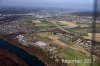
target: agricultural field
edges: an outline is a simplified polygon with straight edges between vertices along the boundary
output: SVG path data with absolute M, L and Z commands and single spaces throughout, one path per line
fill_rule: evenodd
M 33 19 L 33 23 L 35 23 L 35 26 L 55 26 L 53 24 L 44 19 L 38 19 L 40 20 L 36 20 L 34 21 Z
M 60 25 L 61 25 L 69 27 L 69 28 L 78 27 L 78 25 L 77 24 L 73 22 L 63 21 L 59 21 L 57 22 L 59 26 Z
M 95 36 L 95 41 L 100 42 L 100 33 L 96 33 L 94 34 Z M 84 38 L 92 40 L 92 37 L 93 33 L 88 33 L 88 36 L 83 36 Z
M 67 31 L 69 31 L 74 34 L 81 36 L 88 36 L 88 32 L 92 30 L 92 26 L 90 25 L 86 25 L 88 24 L 84 25 L 86 24 L 77 24 L 80 26 L 72 28 Z
M 84 59 L 89 59 L 88 52 L 86 52 L 85 50 L 82 50 L 83 48 L 77 46 L 75 46 L 76 45 L 69 41 L 67 42 L 67 41 L 64 41 L 62 40 L 58 37 L 56 35 L 53 35 L 47 32 L 46 33 L 38 33 L 38 35 L 43 38 L 44 37 L 44 39 L 42 40 L 49 41 L 49 43 L 51 43 L 51 44 L 55 44 L 61 47 L 61 48 L 58 49 L 59 52 L 56 55 L 67 60 L 84 60 Z M 84 61 L 83 61 L 83 63 L 77 63 L 76 65 L 78 66 L 89 66 L 90 65 L 90 63 L 84 63 Z M 95 61 L 96 64 L 96 66 L 99 66 L 99 62 Z M 69 63 L 70 66 L 72 66 L 76 64 L 73 63 L 71 64 Z M 81 51 L 84 51 L 84 52 Z M 49 38 L 49 39 L 48 38 Z M 46 39 L 46 40 L 45 39 Z M 49 40 L 50 40 L 50 41 Z M 78 48 L 77 47 L 78 47 Z M 84 53 L 85 52 L 85 53 Z
M 58 40 L 60 38 L 54 35 L 51 34 L 49 33 L 38 33 L 39 36 L 41 37 L 44 38 L 44 37 L 49 38 L 50 40 L 46 40 L 46 41 L 48 41 L 49 43 L 55 44 L 63 47 L 67 45 L 65 44 L 64 43 Z M 44 39 L 45 40 L 45 39 Z M 52 41 L 51 41 L 52 40 Z
M 85 53 L 74 50 L 70 48 L 63 48 L 61 51 L 61 49 L 58 51 L 63 52 L 63 57 L 64 55 L 65 59 L 70 60 L 82 60 L 82 63 L 76 63 L 76 66 L 90 66 L 90 63 L 84 63 L 85 58 L 86 59 L 89 59 L 89 55 L 88 57 Z M 99 66 L 100 64 L 97 60 L 95 60 L 94 65 L 95 66 Z M 72 65 L 74 64 L 70 64 L 68 65 Z

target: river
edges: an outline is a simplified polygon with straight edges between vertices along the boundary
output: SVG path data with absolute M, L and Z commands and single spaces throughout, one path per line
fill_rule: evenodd
M 31 55 L 22 49 L 15 46 L 6 41 L 5 41 L 2 39 L 0 39 L 0 48 L 3 48 L 9 50 L 9 52 L 11 52 L 15 54 L 23 60 L 29 64 L 29 66 L 45 66 L 45 64 L 36 57 L 32 55 Z

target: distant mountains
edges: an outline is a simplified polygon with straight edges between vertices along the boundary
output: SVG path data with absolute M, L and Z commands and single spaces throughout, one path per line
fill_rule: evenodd
M 95 12 L 75 12 L 70 14 L 74 15 L 83 16 L 93 16 L 93 13 Z M 100 17 L 100 12 L 98 12 L 97 13 Z
M 44 10 L 53 11 L 51 10 L 56 11 L 70 11 L 72 15 L 86 16 L 92 16 L 93 14 L 93 13 L 90 9 L 89 11 L 87 10 L 82 10 L 78 11 L 74 9 L 69 8 L 71 9 L 58 8 L 54 8 L 50 7 L 50 8 L 36 7 L 31 7 L 23 6 L 25 7 L 21 6 L 22 7 L 16 6 L 0 6 L 0 14 L 12 14 L 10 13 L 15 14 L 23 14 L 33 12 L 41 12 L 41 10 Z M 100 15 L 100 12 L 98 12 L 98 15 Z
M 21 7 L 17 6 L 0 6 L 0 13 L 3 14 L 11 14 L 9 13 L 16 14 L 23 14 L 33 12 L 38 12 L 42 10 L 55 11 L 68 11 L 72 13 L 72 12 L 76 12 L 79 11 L 71 8 L 66 9 L 64 8 L 48 7 L 33 7 L 29 6 L 31 7 L 25 6 L 19 6 Z M 83 11 L 85 10 L 81 10 L 79 12 Z M 87 11 L 86 9 L 85 11 Z

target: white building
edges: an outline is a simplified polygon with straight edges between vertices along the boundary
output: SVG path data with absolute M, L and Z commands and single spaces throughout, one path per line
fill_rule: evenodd
M 34 44 L 36 45 L 43 48 L 43 47 L 47 46 L 47 44 L 41 41 L 39 41 Z
M 20 35 L 16 36 L 16 37 L 21 44 L 26 45 L 27 45 L 27 42 L 24 36 L 23 35 Z

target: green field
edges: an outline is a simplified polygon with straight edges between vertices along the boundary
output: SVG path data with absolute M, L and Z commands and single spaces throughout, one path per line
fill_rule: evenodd
M 38 24 L 38 26 L 53 26 L 55 25 L 51 23 L 44 19 L 38 20 L 42 23 Z
M 90 66 L 90 63 L 84 63 L 84 59 L 89 59 L 89 57 L 84 53 L 77 51 L 74 50 L 70 48 L 65 48 L 61 50 L 60 51 L 64 53 L 65 59 L 70 60 L 83 60 L 83 62 L 81 63 L 77 63 L 76 66 Z M 96 61 L 95 60 L 95 64 L 94 62 L 95 66 L 100 66 L 100 63 Z M 73 64 L 70 64 L 68 65 L 75 66 L 74 62 Z
M 64 43 L 69 45 L 73 45 L 73 42 L 64 40 L 65 39 L 59 38 L 58 40 Z
M 74 28 L 69 30 L 67 30 L 74 34 L 81 36 L 87 36 L 88 35 L 88 31 L 91 29 L 85 28 Z
M 65 53 L 66 59 L 75 59 L 80 60 L 78 59 L 90 58 L 88 56 L 81 52 L 73 50 L 74 49 L 68 48 L 64 48 L 62 51 Z

